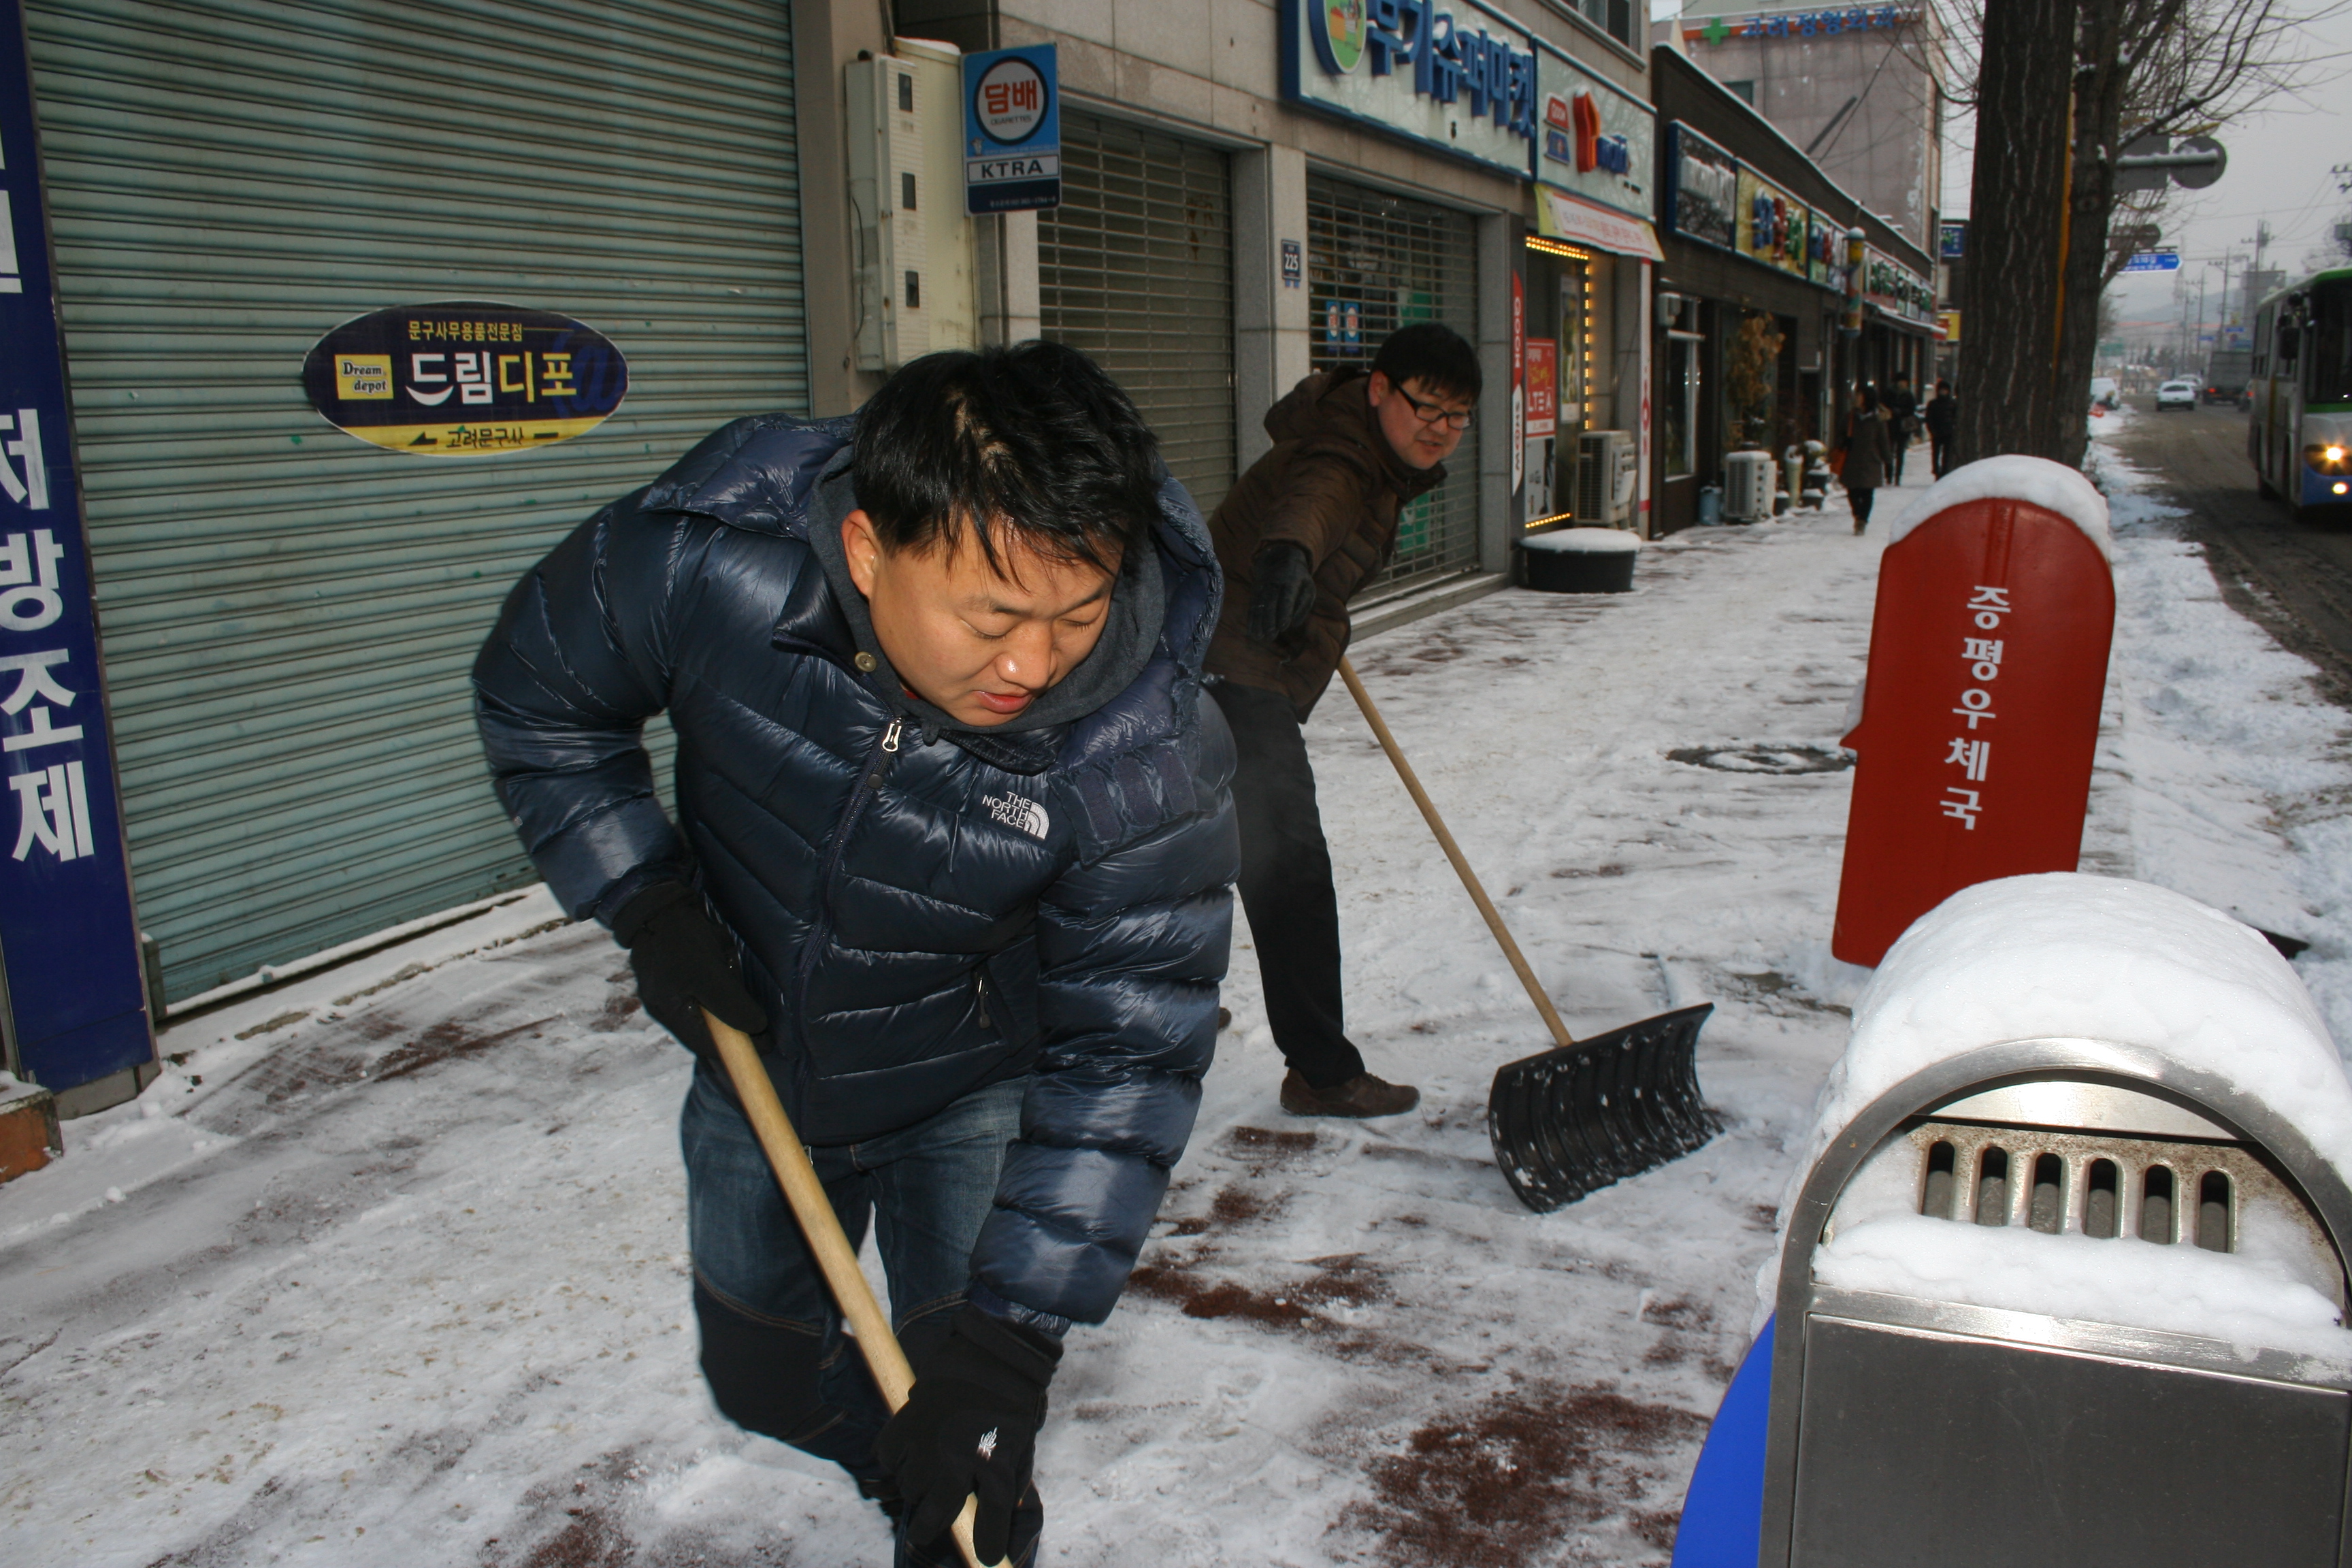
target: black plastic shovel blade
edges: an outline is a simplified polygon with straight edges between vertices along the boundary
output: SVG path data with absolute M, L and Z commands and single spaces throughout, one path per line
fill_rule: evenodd
M 1586 1040 L 1507 1064 L 1496 1072 L 1490 1094 L 1487 1121 L 1496 1162 L 1517 1196 L 1535 1212 L 1548 1212 L 1702 1147 L 1720 1128 L 1720 1121 L 1701 1098 L 1695 1063 L 1696 1040 L 1714 1005 L 1704 1004 L 1656 1016 Z

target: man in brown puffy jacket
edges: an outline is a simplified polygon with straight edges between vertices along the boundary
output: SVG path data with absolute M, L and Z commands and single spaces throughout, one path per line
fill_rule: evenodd
M 1450 328 L 1425 322 L 1400 330 L 1382 345 L 1369 374 L 1352 368 L 1313 374 L 1268 412 L 1264 424 L 1276 444 L 1248 470 L 1211 519 L 1210 531 L 1226 579 L 1224 604 L 1205 666 L 1237 747 L 1233 795 L 1242 841 L 1240 892 L 1259 958 L 1270 1026 L 1288 1065 L 1279 1098 L 1291 1114 L 1361 1117 L 1402 1113 L 1418 1104 L 1418 1090 L 1375 1078 L 1345 1034 L 1337 897 L 1301 727 L 1328 684 L 1351 635 L 1347 603 L 1393 552 L 1402 508 L 1442 483 L 1482 386 L 1474 348 Z

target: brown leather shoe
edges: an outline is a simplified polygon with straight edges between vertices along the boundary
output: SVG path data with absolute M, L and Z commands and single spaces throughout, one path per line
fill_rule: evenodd
M 1392 1084 L 1365 1072 L 1330 1088 L 1318 1089 L 1309 1085 L 1296 1069 L 1286 1071 L 1279 1091 L 1282 1109 L 1295 1116 L 1319 1116 L 1359 1119 L 1401 1114 L 1413 1110 L 1420 1101 L 1420 1093 L 1414 1087 Z

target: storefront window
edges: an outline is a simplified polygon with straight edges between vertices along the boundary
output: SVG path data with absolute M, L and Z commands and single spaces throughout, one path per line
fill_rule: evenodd
M 1308 181 L 1307 281 L 1310 293 L 1310 365 L 1317 370 L 1368 366 L 1389 333 L 1423 320 L 1441 321 L 1476 342 L 1476 244 L 1471 219 L 1458 213 L 1311 173 Z M 1455 458 L 1448 460 L 1446 482 L 1404 509 L 1390 566 L 1366 584 L 1367 592 L 1474 569 L 1477 566 L 1477 446 L 1485 431 L 1498 428 L 1507 437 L 1507 387 L 1503 392 L 1499 422 L 1493 389 Z
M 1773 315 L 1743 311 L 1725 353 L 1725 426 L 1733 448 L 1769 447 L 1775 434 L 1780 390 L 1780 358 L 1786 341 Z
M 1691 337 L 1678 334 L 1669 338 L 1666 350 L 1666 372 L 1661 412 L 1661 436 L 1664 478 L 1689 478 L 1695 470 L 1695 434 L 1697 416 L 1700 367 L 1697 341 Z

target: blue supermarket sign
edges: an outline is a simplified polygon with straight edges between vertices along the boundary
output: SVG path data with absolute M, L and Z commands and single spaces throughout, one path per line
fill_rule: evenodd
M 1540 138 L 1538 69 L 1533 40 L 1516 22 L 1471 0 L 1284 0 L 1279 9 L 1281 87 L 1283 97 L 1528 180 Z
M 1061 184 L 1058 89 L 1056 45 L 1044 44 L 966 55 L 962 61 L 966 211 L 971 215 L 1055 208 L 1060 205 Z
M 5 964 L 0 1010 L 14 1071 L 52 1090 L 68 1089 L 153 1061 L 102 672 L 57 305 L 22 15 L 17 0 L 0 0 L 0 963 Z
M 2122 270 L 2127 272 L 2174 271 L 2179 268 L 2180 258 L 2177 251 L 2137 252 L 2128 258 Z

